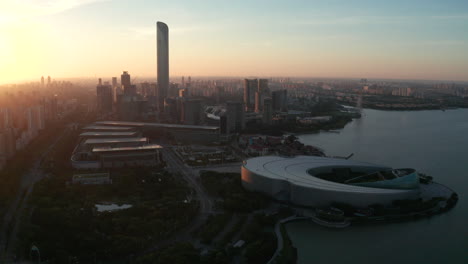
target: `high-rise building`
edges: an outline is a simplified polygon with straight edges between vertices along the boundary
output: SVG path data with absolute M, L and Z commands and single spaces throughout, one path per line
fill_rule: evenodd
M 202 116 L 202 107 L 201 100 L 195 99 L 185 99 L 182 104 L 181 119 L 182 123 L 188 125 L 200 125 Z
M 41 79 L 41 87 L 44 87 L 45 83 L 44 84 L 45 80 L 44 82 L 44 76 L 42 76 Z
M 121 76 L 121 84 L 123 88 L 123 93 L 127 95 L 135 95 L 137 94 L 136 90 L 136 86 L 131 84 L 131 78 L 130 74 L 126 71 L 125 70 Z
M 272 99 L 270 98 L 264 98 L 263 103 L 263 123 L 269 125 L 271 124 L 273 115 L 273 106 Z
M 181 81 L 182 88 L 186 87 L 185 86 L 185 83 L 184 76 L 182 76 Z
M 272 94 L 272 98 L 273 110 L 276 111 L 280 111 L 284 112 L 287 111 L 287 90 L 280 90 L 276 91 L 273 91 Z
M 242 102 L 238 102 L 228 101 L 226 107 L 226 114 L 227 130 L 229 133 L 234 132 L 241 132 L 245 127 L 245 121 L 244 106 Z
M 110 112 L 112 112 L 113 100 L 112 86 L 107 83 L 109 82 L 106 82 L 103 86 L 101 79 L 99 79 L 99 83 L 96 88 L 97 102 L 97 109 L 98 113 L 102 114 L 106 114 Z
M 268 83 L 268 79 L 258 79 L 258 90 L 261 94 L 266 95 L 270 94 L 269 93 Z
M 168 118 L 169 118 L 174 122 L 178 122 L 180 116 L 178 112 L 177 98 L 175 98 L 167 97 L 166 99 L 165 97 L 164 108 L 164 112 Z
M 255 108 L 255 94 L 258 90 L 258 80 L 256 79 L 245 79 L 244 82 L 244 100 L 245 110 L 248 111 L 253 111 Z
M 47 78 L 47 86 L 50 86 L 51 84 L 51 78 L 49 75 Z
M 129 73 L 127 72 L 129 71 L 123 71 L 123 73 L 121 75 L 121 84 L 124 89 L 127 87 L 129 87 L 131 84 L 131 77 Z
M 189 96 L 189 90 L 186 88 L 182 88 L 184 89 L 179 89 L 179 97 L 184 98 L 190 97 Z
M 262 107 L 263 103 L 262 101 L 263 97 L 261 93 L 258 91 L 256 91 L 255 94 L 255 111 L 256 113 L 260 113 L 262 111 Z
M 117 77 L 112 77 L 112 86 L 114 90 L 116 88 L 118 84 L 117 81 Z
M 168 27 L 165 23 L 161 22 L 157 22 L 157 76 L 158 90 L 156 94 L 158 103 L 158 110 L 162 112 L 164 109 L 164 100 L 167 96 L 169 88 L 169 41 L 168 37 L 169 31 Z

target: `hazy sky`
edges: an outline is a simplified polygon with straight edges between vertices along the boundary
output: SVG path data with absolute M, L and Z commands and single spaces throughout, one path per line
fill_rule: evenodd
M 156 21 L 162 21 L 168 24 L 170 32 L 170 75 L 214 76 L 284 76 L 425 79 L 468 80 L 468 1 L 423 0 L 419 1 L 404 0 L 383 1 L 377 0 L 361 1 L 243 0 L 144 1 L 134 0 L 0 0 L 0 83 L 49 75 L 56 78 L 69 77 L 103 77 L 118 76 L 124 69 L 134 76 L 156 76 Z

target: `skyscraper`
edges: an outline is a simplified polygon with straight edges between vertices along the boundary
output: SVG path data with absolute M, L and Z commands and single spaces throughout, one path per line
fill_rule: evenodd
M 130 76 L 127 71 L 124 71 L 122 75 L 121 76 L 121 84 L 123 88 L 124 92 L 124 94 L 129 95 L 136 95 L 136 86 L 131 84 L 131 80 Z
M 51 78 L 49 75 L 47 78 L 47 86 L 50 86 L 51 84 Z
M 246 111 L 250 111 L 254 110 L 255 104 L 255 94 L 258 89 L 258 80 L 256 79 L 245 79 L 244 82 L 244 101 L 245 109 Z
M 227 131 L 228 133 L 235 132 L 240 132 L 245 128 L 245 124 L 244 107 L 242 102 L 237 102 L 229 101 L 226 105 L 226 113 Z
M 287 90 L 278 90 L 273 92 L 272 93 L 272 100 L 273 110 L 282 112 L 287 111 Z
M 44 87 L 44 76 L 42 76 L 41 79 L 41 87 Z
M 271 124 L 272 120 L 273 110 L 273 106 L 272 99 L 268 97 L 264 99 L 263 112 L 263 123 L 269 125 Z
M 117 86 L 117 77 L 112 77 L 112 86 L 114 90 Z
M 97 102 L 97 110 L 99 114 L 106 114 L 112 111 L 113 101 L 112 88 L 113 87 L 106 82 L 103 86 L 101 79 L 100 77 L 96 88 Z
M 123 74 L 121 76 L 121 85 L 123 86 L 124 90 L 125 88 L 130 86 L 131 84 L 130 76 L 127 71 L 123 71 Z
M 156 94 L 157 95 L 158 109 L 160 112 L 164 111 L 164 100 L 167 96 L 169 88 L 169 50 L 168 35 L 169 31 L 168 27 L 165 23 L 161 22 L 157 22 L 157 74 L 158 90 Z

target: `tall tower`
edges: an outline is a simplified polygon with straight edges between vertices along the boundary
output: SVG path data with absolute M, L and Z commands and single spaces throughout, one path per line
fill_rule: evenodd
M 157 79 L 158 87 L 157 91 L 158 109 L 160 112 L 164 111 L 164 100 L 167 96 L 169 88 L 169 54 L 168 37 L 169 31 L 168 27 L 165 23 L 161 22 L 157 22 Z
M 45 81 L 44 80 L 44 76 L 42 76 L 41 79 L 41 87 L 44 87 Z

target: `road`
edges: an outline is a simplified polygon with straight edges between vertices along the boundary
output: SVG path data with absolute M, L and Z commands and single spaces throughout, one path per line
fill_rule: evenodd
M 53 149 L 60 140 L 69 130 L 67 128 L 63 130 L 61 135 L 55 138 L 53 142 L 47 147 L 35 161 L 30 169 L 22 177 L 20 189 L 18 191 L 16 196 L 12 201 L 5 214 L 0 231 L 0 263 L 7 263 L 7 261 L 12 261 L 13 258 L 12 253 L 16 239 L 21 219 L 29 197 L 33 189 L 35 183 L 39 182 L 45 175 L 41 170 L 41 164 L 43 160 Z
M 183 163 L 174 153 L 170 147 L 166 147 L 162 150 L 163 158 L 167 164 L 167 170 L 175 174 L 180 174 L 183 178 L 190 186 L 195 192 L 197 198 L 199 202 L 199 212 L 198 214 L 187 227 L 182 230 L 177 234 L 171 238 L 159 244 L 155 248 L 170 244 L 179 241 L 187 240 L 191 239 L 190 234 L 195 230 L 201 226 L 206 221 L 208 216 L 213 213 L 213 202 L 207 194 L 203 188 L 201 184 L 197 179 L 198 175 L 195 174 L 194 170 Z

